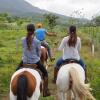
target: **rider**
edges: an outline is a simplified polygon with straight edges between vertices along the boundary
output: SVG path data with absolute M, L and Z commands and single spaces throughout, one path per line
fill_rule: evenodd
M 35 26 L 32 24 L 28 24 L 27 27 L 27 33 L 26 37 L 22 38 L 22 43 L 23 51 L 23 55 L 21 65 L 18 67 L 21 67 L 26 64 L 36 64 L 38 69 L 43 73 L 44 85 L 43 83 L 44 87 L 43 92 L 43 96 L 50 96 L 50 93 L 48 87 L 48 75 L 47 71 L 44 66 L 45 65 L 41 64 L 40 59 L 41 45 L 40 41 L 35 38 L 34 36 L 35 34 L 34 35 L 35 30 Z
M 60 67 L 64 62 L 65 61 L 69 59 L 69 60 L 72 59 L 77 60 L 77 61 L 85 70 L 85 65 L 82 59 L 80 59 L 80 56 L 79 52 L 80 54 L 81 44 L 81 40 L 77 35 L 76 31 L 76 27 L 74 26 L 70 26 L 69 31 L 69 35 L 63 38 L 63 40 L 62 40 L 60 45 L 58 49 L 58 51 L 62 51 L 63 49 L 63 56 L 61 58 L 60 57 L 56 63 L 56 65 L 54 69 L 54 77 L 53 81 L 55 84 L 56 80 L 58 71 Z
M 42 23 L 38 23 L 37 26 L 37 28 L 35 32 L 36 37 L 41 43 L 41 45 L 45 47 L 46 49 L 47 47 L 48 53 L 48 54 L 50 58 L 51 61 L 54 60 L 56 59 L 52 57 L 51 50 L 48 44 L 45 39 L 46 35 L 51 36 L 55 35 L 50 33 L 49 33 L 43 28 L 41 27 L 43 27 Z

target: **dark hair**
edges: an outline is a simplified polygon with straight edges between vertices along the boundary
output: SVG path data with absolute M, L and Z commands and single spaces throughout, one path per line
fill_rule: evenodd
M 69 31 L 69 38 L 68 42 L 69 48 L 71 46 L 75 47 L 77 40 L 76 27 L 77 26 L 72 26 L 74 25 L 70 26 Z
M 34 32 L 35 31 L 35 27 L 34 24 L 28 24 L 27 27 L 27 31 L 30 32 Z
M 27 27 L 27 35 L 26 39 L 28 50 L 31 50 L 32 46 L 32 35 L 34 34 L 35 28 L 34 24 L 28 24 Z

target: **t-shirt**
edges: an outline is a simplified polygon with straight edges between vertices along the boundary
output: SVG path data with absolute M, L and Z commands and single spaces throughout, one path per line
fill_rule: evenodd
M 40 51 L 41 45 L 40 41 L 35 38 L 33 39 L 32 44 L 32 50 L 28 50 L 26 39 L 26 37 L 23 37 L 22 40 L 23 54 L 22 59 L 24 64 L 25 63 L 37 63 L 40 59 Z
M 36 28 L 35 34 L 37 39 L 41 41 L 45 40 L 46 34 L 46 30 L 43 28 L 38 28 L 37 30 Z
M 80 57 L 79 52 L 81 48 L 81 41 L 79 37 L 77 37 L 77 41 L 75 47 L 70 46 L 70 48 L 68 44 L 69 36 L 65 37 L 64 36 L 63 40 L 62 40 L 60 45 L 58 49 L 59 51 L 63 50 L 63 58 L 62 56 L 63 60 L 69 59 L 73 59 L 80 60 Z

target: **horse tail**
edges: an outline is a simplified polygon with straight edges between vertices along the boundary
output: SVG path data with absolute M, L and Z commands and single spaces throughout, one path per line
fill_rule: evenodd
M 22 76 L 21 74 L 18 78 L 17 85 L 17 100 L 27 100 L 27 94 L 28 84 L 27 77 L 26 76 L 22 74 Z
M 77 93 L 80 98 L 86 98 L 90 100 L 95 100 L 95 99 L 90 92 L 92 89 L 91 89 L 89 84 L 87 84 L 80 82 L 80 80 L 77 70 L 74 68 L 70 68 L 69 72 L 70 78 L 70 82 L 71 80 L 72 86 L 71 87 L 74 93 Z

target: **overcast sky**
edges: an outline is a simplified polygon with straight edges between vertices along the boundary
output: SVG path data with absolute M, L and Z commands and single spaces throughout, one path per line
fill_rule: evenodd
M 92 16 L 100 14 L 100 0 L 25 0 L 27 1 L 33 5 L 42 9 L 43 9 L 53 12 L 69 16 L 80 17 L 85 17 L 90 19 L 91 17 L 92 19 Z

